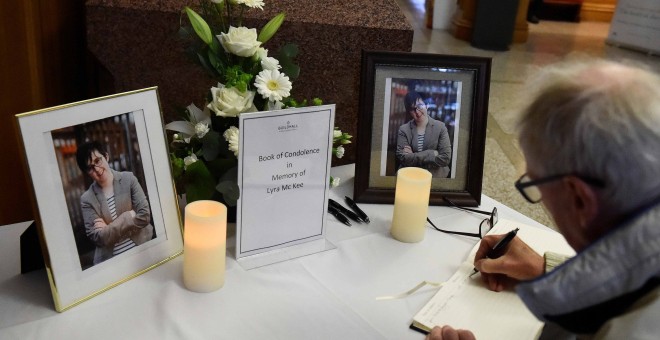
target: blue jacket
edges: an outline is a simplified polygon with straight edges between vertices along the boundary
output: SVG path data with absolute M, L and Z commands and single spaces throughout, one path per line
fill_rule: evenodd
M 570 259 L 546 274 L 537 279 L 519 284 L 516 288 L 518 294 L 534 315 L 541 320 L 558 325 L 565 330 L 597 339 L 659 339 L 660 330 L 660 205 L 656 203 L 641 211 Z

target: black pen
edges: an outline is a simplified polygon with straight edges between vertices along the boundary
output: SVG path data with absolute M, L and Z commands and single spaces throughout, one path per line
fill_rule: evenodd
M 329 199 L 329 206 L 333 207 L 344 215 L 353 220 L 359 223 L 361 222 L 360 218 L 357 214 L 350 210 L 346 208 L 336 201 L 332 199 Z
M 351 207 L 360 218 L 363 222 L 370 223 L 369 217 L 362 211 L 352 199 L 347 196 L 345 196 L 345 200 L 349 207 Z
M 334 216 L 341 222 L 348 226 L 351 226 L 351 224 L 347 217 L 345 216 L 339 211 L 333 207 L 329 205 L 328 208 L 328 212 Z
M 520 228 L 516 228 L 508 233 L 494 245 L 492 249 L 487 252 L 486 257 L 490 259 L 496 259 L 502 256 L 506 252 L 508 245 L 513 239 L 516 235 L 519 229 Z M 474 270 L 470 277 L 479 272 L 475 267 Z

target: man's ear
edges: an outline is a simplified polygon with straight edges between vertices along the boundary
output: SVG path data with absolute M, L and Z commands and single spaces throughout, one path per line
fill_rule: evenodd
M 586 229 L 592 226 L 599 212 L 599 202 L 595 190 L 588 184 L 581 179 L 575 176 L 570 176 L 565 178 L 565 183 L 570 191 L 572 199 L 571 205 L 574 210 L 577 219 L 576 224 L 586 234 L 590 234 L 597 231 L 593 230 L 587 232 Z

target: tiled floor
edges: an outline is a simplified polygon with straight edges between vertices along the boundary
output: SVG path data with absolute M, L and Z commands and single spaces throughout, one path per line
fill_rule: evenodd
M 552 226 L 552 221 L 540 204 L 532 205 L 526 202 L 513 187 L 513 183 L 525 169 L 524 159 L 518 147 L 515 135 L 515 127 L 519 97 L 517 95 L 522 90 L 524 80 L 536 69 L 548 64 L 568 58 L 593 57 L 617 60 L 632 60 L 646 64 L 660 73 L 660 57 L 607 45 L 605 40 L 609 31 L 609 23 L 591 22 L 576 23 L 552 21 L 541 21 L 540 25 L 529 25 L 529 37 L 527 43 L 513 44 L 510 50 L 505 52 L 497 52 L 478 49 L 470 46 L 469 42 L 456 39 L 447 31 L 427 29 L 425 23 L 424 0 L 396 0 L 414 29 L 413 52 L 484 56 L 492 58 L 492 63 L 487 138 L 484 169 L 483 193 L 499 201 L 548 226 Z

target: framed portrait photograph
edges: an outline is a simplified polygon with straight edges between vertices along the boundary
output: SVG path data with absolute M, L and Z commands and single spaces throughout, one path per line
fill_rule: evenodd
M 487 120 L 491 59 L 482 57 L 379 51 L 363 51 L 362 60 L 354 197 L 356 201 L 368 203 L 393 203 L 397 170 L 406 167 L 417 167 L 427 169 L 432 175 L 430 205 L 447 205 L 446 198 L 461 206 L 476 206 L 480 205 Z
M 155 87 L 19 114 L 16 118 L 24 148 L 24 157 L 33 187 L 33 205 L 56 310 L 61 312 L 151 269 L 181 254 L 183 249 L 181 220 L 170 168 L 169 158 L 157 91 Z

